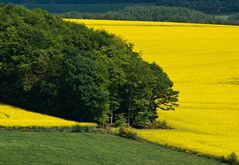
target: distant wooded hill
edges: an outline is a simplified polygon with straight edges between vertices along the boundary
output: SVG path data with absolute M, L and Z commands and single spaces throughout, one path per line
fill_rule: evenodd
M 156 3 L 156 0 L 0 0 L 0 2 L 9 3 L 30 3 L 47 4 L 51 3 L 62 4 L 94 4 L 111 3 Z
M 114 3 L 155 3 L 159 5 L 170 6 L 186 7 L 192 9 L 203 11 L 209 13 L 232 13 L 239 12 L 239 1 L 237 0 L 0 0 L 0 2 L 5 3 L 29 4 L 102 4 L 109 3 L 107 4 Z
M 159 5 L 174 6 L 186 7 L 188 8 L 206 12 L 207 13 L 232 13 L 239 12 L 239 1 L 237 0 L 157 0 L 157 4 Z
M 118 11 L 114 11 L 103 13 L 87 13 L 71 12 L 63 14 L 61 15 L 65 18 L 74 18 L 95 19 L 117 20 L 130 20 L 149 21 L 154 21 L 175 22 L 180 22 L 201 23 L 213 23 L 211 24 L 221 23 L 221 20 L 220 20 L 209 14 L 205 14 L 205 13 L 180 7 L 173 7 L 157 6 L 153 5 L 155 6 L 130 6 L 124 9 Z

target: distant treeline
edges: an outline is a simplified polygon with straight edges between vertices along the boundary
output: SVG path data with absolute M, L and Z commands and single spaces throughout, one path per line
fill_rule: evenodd
M 227 22 L 230 24 L 235 25 L 239 25 L 239 14 L 232 16 L 230 16 L 227 20 Z
M 234 13 L 239 12 L 239 1 L 237 0 L 0 0 L 0 2 L 7 3 L 28 4 L 93 4 L 114 3 L 154 3 L 160 5 L 169 6 L 186 7 L 192 9 L 203 11 L 207 13 Z
M 52 3 L 59 4 L 96 4 L 113 3 L 154 3 L 157 1 L 155 0 L 0 0 L 0 2 L 7 3 L 13 3 L 20 4 L 27 3 L 44 4 L 48 4 Z
M 68 18 L 75 18 L 96 19 L 100 19 L 119 20 L 130 20 L 151 21 L 159 21 L 180 22 L 201 23 L 221 23 L 220 20 L 211 15 L 181 7 L 174 7 L 154 6 L 131 6 L 122 10 L 103 13 L 85 13 L 73 12 L 62 14 L 63 17 Z
M 175 6 L 186 7 L 188 8 L 206 12 L 207 13 L 234 13 L 239 12 L 239 1 L 237 0 L 157 0 L 157 5 Z

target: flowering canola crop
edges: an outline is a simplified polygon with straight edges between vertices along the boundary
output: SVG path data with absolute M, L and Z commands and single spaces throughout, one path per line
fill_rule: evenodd
M 50 116 L 32 112 L 26 111 L 22 109 L 6 105 L 0 104 L 0 127 L 69 127 L 78 125 L 81 126 L 94 126 L 97 124 L 91 123 L 80 123 L 72 121 L 70 121 Z
M 142 57 L 149 62 L 155 62 L 162 66 L 174 83 L 176 90 L 180 91 L 179 106 L 175 111 L 165 112 L 159 110 L 159 118 L 164 119 L 175 129 L 169 130 L 137 130 L 139 136 L 153 142 L 180 148 L 182 149 L 212 156 L 227 156 L 233 152 L 239 154 L 239 27 L 233 26 L 196 24 L 157 22 L 119 21 L 85 20 L 72 19 L 71 21 L 85 24 L 96 29 L 104 29 L 121 37 L 135 44 L 135 50 L 142 52 Z

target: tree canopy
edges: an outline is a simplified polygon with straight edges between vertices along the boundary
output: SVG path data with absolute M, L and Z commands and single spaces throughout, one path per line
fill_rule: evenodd
M 237 0 L 158 0 L 155 2 L 159 5 L 171 6 L 184 7 L 201 11 L 208 13 L 232 13 L 239 12 L 239 1 Z
M 208 13 L 235 13 L 239 12 L 239 1 L 237 0 L 0 0 L 0 2 L 5 3 L 27 4 L 102 4 L 109 3 L 107 4 L 114 3 L 154 3 L 160 5 L 166 6 L 185 7 L 201 11 Z
M 7 3 L 13 3 L 20 4 L 29 3 L 46 4 L 54 3 L 57 4 L 96 4 L 113 3 L 153 3 L 157 1 L 155 0 L 0 0 L 0 2 Z
M 104 124 L 110 121 L 115 122 L 118 115 L 124 116 L 130 124 L 135 127 L 142 128 L 155 121 L 157 117 L 157 108 L 168 110 L 173 109 L 177 102 L 178 92 L 172 89 L 173 84 L 165 72 L 156 64 L 150 64 L 142 60 L 139 54 L 133 51 L 133 46 L 115 35 L 109 34 L 105 31 L 89 29 L 84 25 L 66 22 L 59 17 L 54 16 L 42 10 L 38 10 L 30 11 L 25 8 L 12 5 L 0 5 L 0 102 L 10 104 L 22 107 L 29 110 L 79 121 L 92 121 Z
M 201 23 L 220 23 L 220 20 L 215 18 L 214 16 L 201 12 L 180 7 L 175 7 L 155 6 L 157 5 L 151 6 L 140 6 L 136 5 L 134 6 L 130 6 L 118 11 L 114 11 L 103 13 L 87 13 L 71 12 L 63 14 L 62 15 L 63 17 L 70 18 L 75 18 L 100 19 L 121 20 L 131 20 L 150 21 L 157 21 L 176 22 L 180 22 Z

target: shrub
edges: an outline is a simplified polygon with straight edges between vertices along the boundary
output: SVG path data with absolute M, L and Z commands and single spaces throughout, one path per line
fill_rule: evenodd
M 110 127 L 106 126 L 105 128 L 100 128 L 102 127 L 97 128 L 97 133 L 104 134 L 113 134 L 113 132 L 112 132 Z
M 124 113 L 120 113 L 122 114 L 118 114 L 116 117 L 115 126 L 118 127 L 125 127 L 126 125 L 126 123 L 127 121 Z
M 168 124 L 166 120 L 158 120 L 153 123 L 153 127 L 157 129 L 170 129 L 171 128 Z
M 234 152 L 229 155 L 227 160 L 229 160 L 227 161 L 233 165 L 239 165 L 239 160 L 238 155 Z
M 119 130 L 119 136 L 131 139 L 135 140 L 138 139 L 137 134 L 133 132 L 130 131 L 128 127 L 121 127 Z
M 141 128 L 139 129 L 146 128 L 151 124 L 151 123 L 150 119 L 149 114 L 148 112 L 138 112 L 136 117 L 135 118 L 133 125 L 135 128 Z

